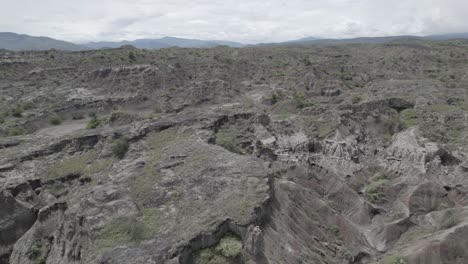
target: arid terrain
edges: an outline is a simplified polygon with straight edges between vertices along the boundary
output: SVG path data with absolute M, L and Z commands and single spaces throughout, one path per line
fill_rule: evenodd
M 146 50 L 125 46 L 121 48 L 83 51 L 0 51 L 0 264 L 189 264 L 297 264 L 301 263 L 462 264 L 468 263 L 468 62 L 468 41 L 429 42 L 412 40 L 383 44 L 300 45 L 233 48 L 222 46 L 204 49 L 180 48 Z

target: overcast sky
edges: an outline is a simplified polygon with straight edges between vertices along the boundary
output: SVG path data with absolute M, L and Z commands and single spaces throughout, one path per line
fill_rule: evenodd
M 460 32 L 468 32 L 468 0 L 236 0 L 77 0 L 0 0 L 2 4 L 0 11 L 0 32 L 11 32 L 48 36 L 69 41 L 80 42 L 103 40 L 131 40 L 139 38 L 157 38 L 165 36 L 173 36 L 189 38 L 230 40 L 248 43 L 282 41 L 311 36 L 322 37 L 342 37 L 377 36 L 411 34 L 419 35 Z

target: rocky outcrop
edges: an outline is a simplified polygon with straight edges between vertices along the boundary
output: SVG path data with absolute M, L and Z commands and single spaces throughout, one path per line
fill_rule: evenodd
M 29 230 L 36 220 L 37 214 L 32 205 L 16 200 L 8 191 L 2 191 L 0 195 L 0 212 L 0 260 L 4 261 L 8 260 L 10 254 L 11 254 L 13 247 L 19 238 L 21 237 Z

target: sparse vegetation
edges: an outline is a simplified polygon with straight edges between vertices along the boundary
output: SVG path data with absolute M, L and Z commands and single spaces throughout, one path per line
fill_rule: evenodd
M 59 125 L 63 122 L 62 121 L 59 117 L 53 117 L 49 120 L 50 124 L 55 125 Z
M 372 180 L 372 181 L 366 189 L 365 194 L 366 197 L 370 202 L 375 203 L 380 203 L 384 201 L 385 197 L 385 188 L 388 183 L 388 179 L 386 175 L 382 173 L 377 175 Z
M 130 51 L 128 55 L 129 60 L 132 61 L 136 61 L 136 57 L 134 52 L 132 51 Z
M 17 136 L 26 134 L 26 130 L 24 128 L 20 127 L 12 127 L 14 128 L 9 128 L 8 131 L 8 136 Z
M 400 117 L 402 122 L 407 128 L 410 127 L 419 125 L 421 121 L 418 112 L 414 109 L 406 109 L 402 111 L 401 110 Z
M 272 105 L 276 104 L 281 98 L 281 96 L 275 92 L 273 93 L 272 93 L 271 97 L 271 101 Z
M 440 227 L 441 230 L 449 229 L 459 224 L 460 223 L 460 219 L 456 216 L 454 215 L 452 215 L 443 221 Z
M 88 176 L 104 171 L 110 167 L 113 162 L 109 159 L 98 159 L 98 155 L 96 151 L 90 151 L 85 153 L 79 154 L 63 160 L 58 163 L 53 165 L 49 169 L 45 174 L 44 179 L 47 180 L 53 180 L 75 174 L 84 175 Z
M 125 155 L 127 152 L 129 147 L 128 140 L 125 138 L 121 138 L 114 141 L 114 142 L 112 146 L 112 151 L 114 155 L 115 156 L 120 159 L 122 159 Z
M 395 256 L 389 256 L 391 257 L 386 257 L 382 262 L 382 264 L 407 264 L 407 263 L 404 258 Z
M 91 118 L 91 119 L 88 123 L 86 127 L 88 129 L 93 129 L 97 128 L 100 124 L 101 122 L 96 115 L 93 115 Z
M 160 180 L 161 176 L 154 167 L 149 164 L 145 164 L 145 165 L 141 172 L 136 175 L 129 180 L 130 192 L 133 198 L 136 202 L 140 204 L 144 204 L 150 201 L 153 186 Z
M 209 248 L 203 249 L 198 252 L 195 257 L 195 264 L 226 264 L 235 263 L 234 260 L 240 255 L 242 248 L 242 243 L 238 237 L 232 234 L 228 234 L 223 237 L 217 245 Z
M 17 106 L 11 110 L 12 116 L 19 118 L 22 117 L 23 111 L 24 111 L 22 107 L 18 105 L 19 106 Z
M 338 239 L 342 239 L 342 235 L 340 231 L 338 226 L 336 225 L 330 225 L 329 227 L 328 225 L 328 230 Z
M 228 234 L 222 238 L 219 244 L 216 248 L 222 255 L 226 257 L 231 258 L 238 256 L 240 254 L 242 247 L 242 243 L 239 238 L 235 236 L 232 234 Z
M 130 243 L 140 242 L 148 238 L 147 235 L 145 225 L 139 220 L 135 217 L 123 217 L 115 220 L 111 223 L 104 227 L 97 235 L 96 242 L 99 247 L 108 247 Z
M 218 134 L 216 138 L 216 143 L 220 146 L 231 152 L 239 154 L 242 154 L 243 152 L 241 148 L 236 144 L 234 136 L 227 133 L 221 133 L 223 134 Z
M 359 103 L 362 99 L 361 95 L 357 94 L 354 94 L 351 99 L 352 103 L 355 104 Z
M 306 101 L 304 93 L 300 92 L 295 92 L 293 95 L 293 100 L 297 108 L 304 108 L 306 105 Z

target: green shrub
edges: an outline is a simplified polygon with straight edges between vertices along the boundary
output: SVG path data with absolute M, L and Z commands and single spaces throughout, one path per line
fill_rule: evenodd
M 242 248 L 242 243 L 239 238 L 231 234 L 228 234 L 221 239 L 217 247 L 216 248 L 222 255 L 226 257 L 231 258 L 237 257 L 240 253 Z
M 54 117 L 49 120 L 50 124 L 55 125 L 60 125 L 62 121 L 61 120 L 59 117 Z
M 18 106 L 16 107 L 11 110 L 12 116 L 16 117 L 20 118 L 18 117 L 22 117 L 23 109 L 21 106 Z
M 273 105 L 277 103 L 279 101 L 280 97 L 277 93 L 273 93 L 271 97 L 271 102 Z
M 242 247 L 242 243 L 240 239 L 236 236 L 232 234 L 228 234 L 222 238 L 218 244 L 218 245 L 200 250 L 196 253 L 194 261 L 195 264 L 221 264 L 238 263 L 234 262 L 241 253 Z
M 293 96 L 293 99 L 295 104 L 297 108 L 304 108 L 306 106 L 305 97 L 304 93 L 300 92 L 295 92 Z
M 85 118 L 81 115 L 73 115 L 72 118 L 72 120 L 81 120 Z
M 336 225 L 330 225 L 328 228 L 328 229 L 336 238 L 340 239 L 342 238 L 341 233 L 338 226 Z
M 386 179 L 380 179 L 370 183 L 365 192 L 365 194 L 368 200 L 373 203 L 379 203 L 383 202 L 385 198 L 385 194 L 384 189 L 388 182 L 388 180 Z
M 133 51 L 129 52 L 129 53 L 128 57 L 130 61 L 136 61 L 136 57 Z
M 128 141 L 126 138 L 122 138 L 115 141 L 112 146 L 112 151 L 114 155 L 120 159 L 122 159 L 125 155 L 127 153 L 129 146 Z
M 88 123 L 86 127 L 88 129 L 93 129 L 97 128 L 100 124 L 101 122 L 97 117 L 96 115 L 93 115 L 91 119 Z

